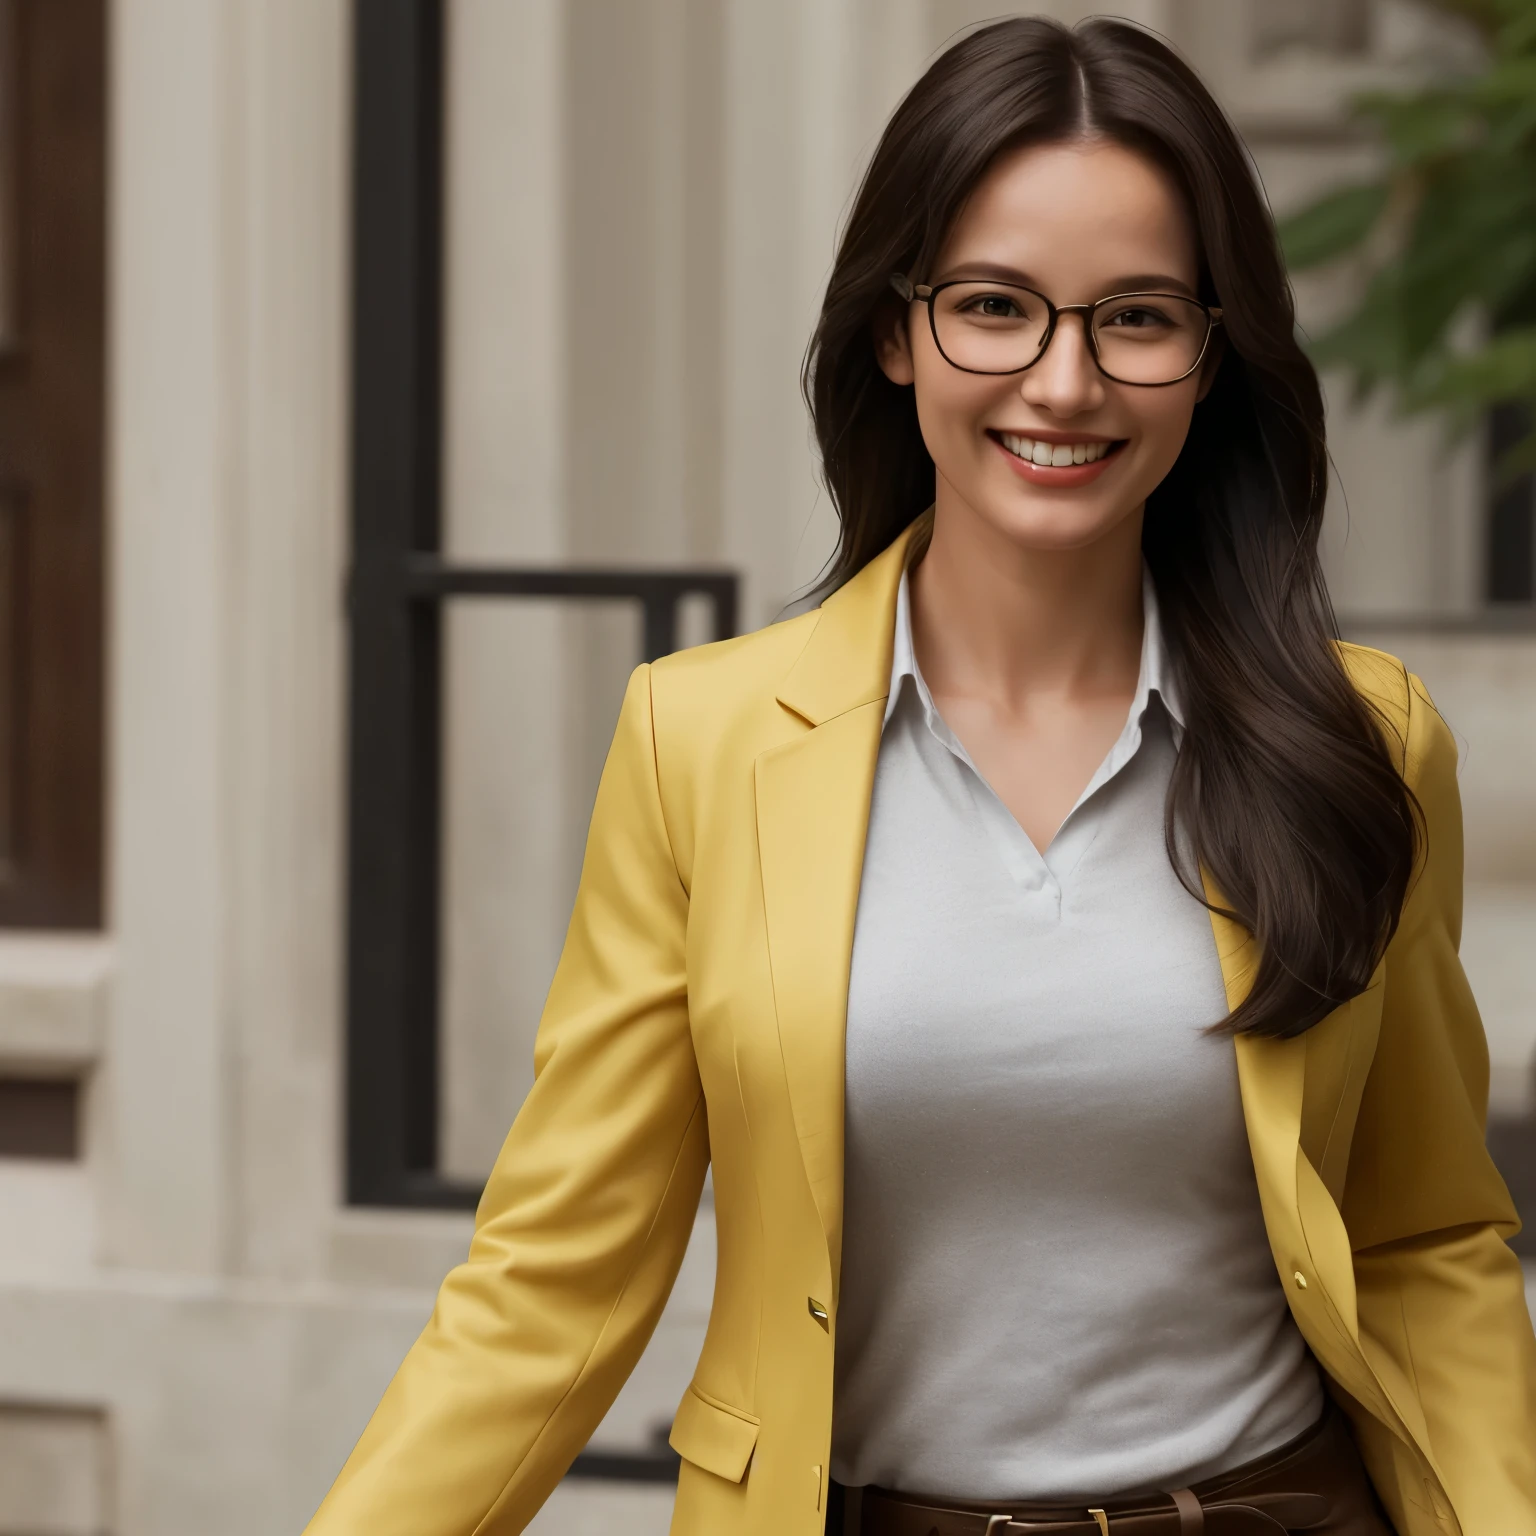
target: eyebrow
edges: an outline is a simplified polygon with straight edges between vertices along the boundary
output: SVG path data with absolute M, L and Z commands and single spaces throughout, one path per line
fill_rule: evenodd
M 1025 272 L 1002 264 L 979 261 L 963 262 L 944 273 L 937 281 L 978 279 L 999 281 L 1042 291 L 1037 279 Z M 1184 281 L 1166 273 L 1140 273 L 1118 276 L 1104 289 L 1107 295 L 1132 292 L 1166 291 L 1195 297 L 1195 291 Z

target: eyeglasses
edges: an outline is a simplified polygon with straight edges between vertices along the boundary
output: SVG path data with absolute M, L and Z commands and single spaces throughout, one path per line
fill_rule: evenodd
M 1005 375 L 1027 371 L 1046 353 L 1062 314 L 1081 314 L 1088 348 L 1098 369 L 1109 379 L 1123 384 L 1158 386 L 1176 383 L 1192 374 L 1204 358 L 1214 327 L 1221 322 L 1222 310 L 1180 295 L 1147 292 L 1112 295 L 1087 304 L 1057 306 L 1037 291 L 1018 285 L 991 281 L 955 280 L 933 285 L 917 285 L 898 272 L 889 281 L 904 301 L 926 303 L 933 337 L 941 355 L 955 368 L 974 374 Z

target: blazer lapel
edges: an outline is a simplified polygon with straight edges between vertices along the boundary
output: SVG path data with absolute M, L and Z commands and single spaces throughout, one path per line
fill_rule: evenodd
M 834 1301 L 838 1290 L 843 1202 L 843 1108 L 845 1031 L 849 973 L 867 820 L 883 707 L 876 700 L 760 756 L 756 765 L 757 816 L 768 943 L 781 1048 L 803 1162 L 828 1243 Z
M 1306 1037 L 1280 1041 L 1240 1033 L 1234 1040 L 1242 1107 L 1266 1221 L 1272 1238 L 1296 1223 L 1296 1168 L 1305 1084 Z M 1230 1009 L 1235 1009 L 1249 994 L 1257 966 L 1258 946 L 1252 936 L 1237 922 L 1213 910 L 1210 915 Z M 1225 903 L 1207 878 L 1205 882 L 1207 898 L 1216 908 Z
M 1298 1151 L 1309 1161 L 1336 1206 L 1341 1201 L 1352 1125 L 1363 1082 L 1363 1057 L 1369 1054 L 1380 1009 L 1379 976 L 1367 992 L 1339 1008 L 1300 1037 L 1277 1041 L 1242 1034 L 1235 1039 L 1241 1096 L 1261 1187 L 1265 1192 L 1296 1188 L 1295 1160 Z M 1235 1009 L 1249 992 L 1257 962 L 1256 942 L 1240 924 L 1212 911 L 1211 918 L 1230 1008 Z M 1225 903 L 1207 879 L 1207 899 L 1218 907 Z
M 1338 1042 L 1350 1028 L 1356 1005 L 1345 1006 L 1301 1036 L 1281 1040 L 1240 1034 L 1234 1041 L 1243 1111 L 1266 1227 L 1284 1283 L 1291 1281 L 1290 1267 L 1299 1260 L 1318 1273 L 1325 1302 L 1350 1340 L 1357 1338 L 1355 1281 L 1349 1243 L 1333 1192 L 1324 1184 L 1312 1150 L 1303 1145 L 1304 1123 L 1331 1119 L 1339 1101 Z M 1257 960 L 1257 943 L 1239 924 L 1214 912 L 1211 916 L 1230 1007 L 1235 1008 L 1250 991 Z M 1207 897 L 1218 907 L 1222 900 L 1207 880 Z M 1335 1374 L 1348 1376 L 1349 1363 L 1334 1362 Z
M 911 530 L 823 605 L 809 642 L 781 687 L 777 699 L 803 723 L 803 733 L 761 754 L 755 762 L 756 810 L 768 945 L 782 1055 L 803 1162 L 827 1241 L 834 1301 L 839 1285 L 843 1199 L 844 1056 L 848 983 L 868 815 L 889 680 L 895 603 Z

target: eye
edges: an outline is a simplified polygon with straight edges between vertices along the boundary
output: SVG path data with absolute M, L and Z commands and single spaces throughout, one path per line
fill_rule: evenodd
M 1119 309 L 1101 321 L 1102 326 L 1124 329 L 1164 329 L 1172 323 L 1169 316 L 1155 307 L 1144 305 L 1137 305 Z
M 1017 302 L 1009 296 L 1001 293 L 984 293 L 966 299 L 960 307 L 962 312 L 984 319 L 1002 319 L 1021 318 L 1023 313 Z

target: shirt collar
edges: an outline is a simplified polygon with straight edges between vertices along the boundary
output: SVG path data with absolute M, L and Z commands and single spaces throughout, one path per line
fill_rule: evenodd
M 1161 623 L 1155 586 L 1144 563 L 1142 571 L 1144 630 L 1137 685 L 1128 717 L 1128 728 L 1138 725 L 1150 703 L 1153 693 L 1157 694 L 1172 723 L 1176 741 L 1182 735 L 1184 720 Z M 937 711 L 917 663 L 912 636 L 909 572 L 903 572 L 897 592 L 892 669 L 882 729 L 888 724 L 899 703 L 904 686 L 914 688 L 930 727 L 936 721 Z

